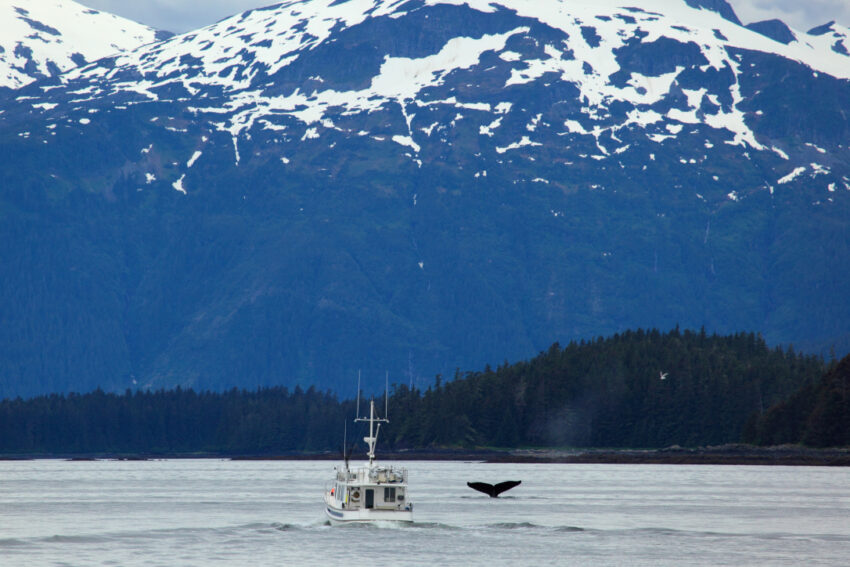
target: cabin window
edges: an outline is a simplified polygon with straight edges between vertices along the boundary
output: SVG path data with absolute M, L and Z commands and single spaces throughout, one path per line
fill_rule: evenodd
M 384 502 L 395 502 L 396 498 L 396 487 L 384 487 Z

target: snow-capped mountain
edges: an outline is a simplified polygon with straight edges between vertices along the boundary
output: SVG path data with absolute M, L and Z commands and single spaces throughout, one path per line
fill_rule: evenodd
M 18 298 L 0 331 L 0 356 L 35 384 L 39 375 L 70 376 L 78 366 L 116 387 L 184 384 L 211 387 L 299 382 L 342 387 L 356 368 L 413 379 L 531 355 L 555 341 L 587 337 L 642 326 L 703 326 L 716 331 L 755 329 L 772 341 L 850 350 L 845 282 L 850 278 L 850 250 L 844 227 L 850 210 L 850 58 L 844 48 L 848 30 L 832 23 L 806 33 L 772 21 L 743 26 L 725 0 L 646 0 L 638 7 L 622 0 L 303 0 L 246 12 L 211 26 L 72 69 L 50 84 L 34 83 L 0 99 L 0 182 L 7 221 L 0 236 L 12 269 L 0 281 L 0 295 Z M 41 314 L 55 336 L 21 350 L 13 347 L 46 303 L 56 311 Z M 63 345 L 56 364 L 25 358 Z
M 170 35 L 117 16 L 90 9 L 71 0 L 0 0 L 0 87 L 16 89 L 41 78 L 54 77 L 77 66 L 85 64 L 106 56 L 132 49 Z
M 242 14 L 207 28 L 75 70 L 63 76 L 65 97 L 90 106 L 116 99 L 140 102 L 183 102 L 198 121 L 213 121 L 217 130 L 232 134 L 237 161 L 239 140 L 256 129 L 316 140 L 327 134 L 370 135 L 368 130 L 351 131 L 335 123 L 343 116 L 400 108 L 405 122 L 384 136 L 387 143 L 402 144 L 411 150 L 411 159 L 420 162 L 422 149 L 449 125 L 422 122 L 436 106 L 478 122 L 482 146 L 498 154 L 539 143 L 534 137 L 557 136 L 592 141 L 592 159 L 618 155 L 635 147 L 617 139 L 623 131 L 638 131 L 658 145 L 684 132 L 701 138 L 706 128 L 722 134 L 721 141 L 753 151 L 772 151 L 784 158 L 794 152 L 757 133 L 759 123 L 779 118 L 758 107 L 759 58 L 775 57 L 837 80 L 850 79 L 850 58 L 842 45 L 847 31 L 835 24 L 814 30 L 815 34 L 793 33 L 779 21 L 741 26 L 725 2 L 704 4 L 727 8 L 725 15 L 702 8 L 698 2 L 647 1 L 640 8 L 623 7 L 620 0 L 584 2 L 399 0 L 294 1 Z M 495 135 L 515 103 L 510 95 L 526 88 L 553 84 L 574 90 L 569 102 L 579 101 L 580 106 L 558 123 L 528 115 L 528 132 L 514 140 Z M 428 30 L 429 36 L 397 52 L 394 28 Z M 445 18 L 479 19 L 479 32 L 468 34 L 445 33 Z M 451 78 L 474 73 L 479 88 L 459 93 Z M 365 34 L 370 36 L 370 46 L 345 49 L 347 37 Z M 64 93 L 52 89 L 40 97 L 49 106 Z M 787 176 L 781 168 L 765 182 L 771 186 Z M 354 56 L 351 67 L 335 60 Z M 776 25 L 788 31 L 788 38 L 776 30 Z

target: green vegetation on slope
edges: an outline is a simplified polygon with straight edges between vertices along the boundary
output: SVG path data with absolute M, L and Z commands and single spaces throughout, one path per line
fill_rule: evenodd
M 761 338 L 751 333 L 720 336 L 676 329 L 667 333 L 639 330 L 561 347 L 557 343 L 531 360 L 463 375 L 459 372 L 448 382 L 438 376 L 435 385 L 424 391 L 396 384 L 389 400 L 391 422 L 382 439 L 384 449 L 439 447 L 526 446 L 628 447 L 698 446 L 737 442 L 748 422 L 752 431 L 758 414 L 798 392 L 813 388 L 825 371 L 821 358 L 796 354 L 792 350 L 770 349 Z M 233 390 L 223 393 L 197 393 L 191 390 L 125 393 L 121 396 L 98 391 L 83 395 L 54 395 L 0 402 L 0 453 L 165 453 L 213 452 L 231 454 L 262 454 L 335 450 L 341 445 L 344 420 L 354 417 L 354 401 L 339 402 L 330 392 L 274 387 L 255 391 Z
M 743 438 L 746 442 L 763 445 L 800 444 L 817 447 L 850 446 L 850 355 L 838 363 L 818 382 L 808 384 L 786 401 L 779 403 L 757 419 L 752 419 L 745 429 Z
M 763 340 L 752 333 L 721 337 L 677 329 L 671 332 L 645 331 L 628 332 L 584 343 L 571 343 L 565 349 L 556 344 L 532 360 L 472 374 L 426 391 L 423 396 L 400 387 L 393 398 L 406 415 L 401 425 L 396 424 L 390 432 L 397 444 L 416 446 L 455 444 L 509 446 L 648 447 L 713 445 L 738 441 L 749 417 L 790 396 L 797 389 L 820 378 L 824 365 L 818 358 L 767 347 Z

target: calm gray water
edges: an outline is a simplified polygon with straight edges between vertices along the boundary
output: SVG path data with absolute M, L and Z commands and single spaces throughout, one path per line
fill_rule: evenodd
M 514 565 L 847 565 L 850 560 L 850 470 L 844 468 L 628 465 L 550 465 L 419 462 L 407 463 L 416 518 L 414 526 L 378 525 L 331 527 L 324 520 L 321 495 L 334 462 L 236 462 L 220 460 L 113 461 L 75 462 L 48 460 L 0 463 L 0 566 L 92 565 L 242 565 L 257 566 L 371 564 Z M 466 480 L 497 481 L 519 478 L 524 483 L 496 501 L 465 487 Z

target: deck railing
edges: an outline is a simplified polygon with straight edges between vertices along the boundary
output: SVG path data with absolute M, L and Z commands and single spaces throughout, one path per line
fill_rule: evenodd
M 364 468 L 349 470 L 337 470 L 337 480 L 343 482 L 355 482 L 380 484 L 391 483 L 407 483 L 408 479 L 408 471 L 405 467 L 380 466 L 372 469 Z

